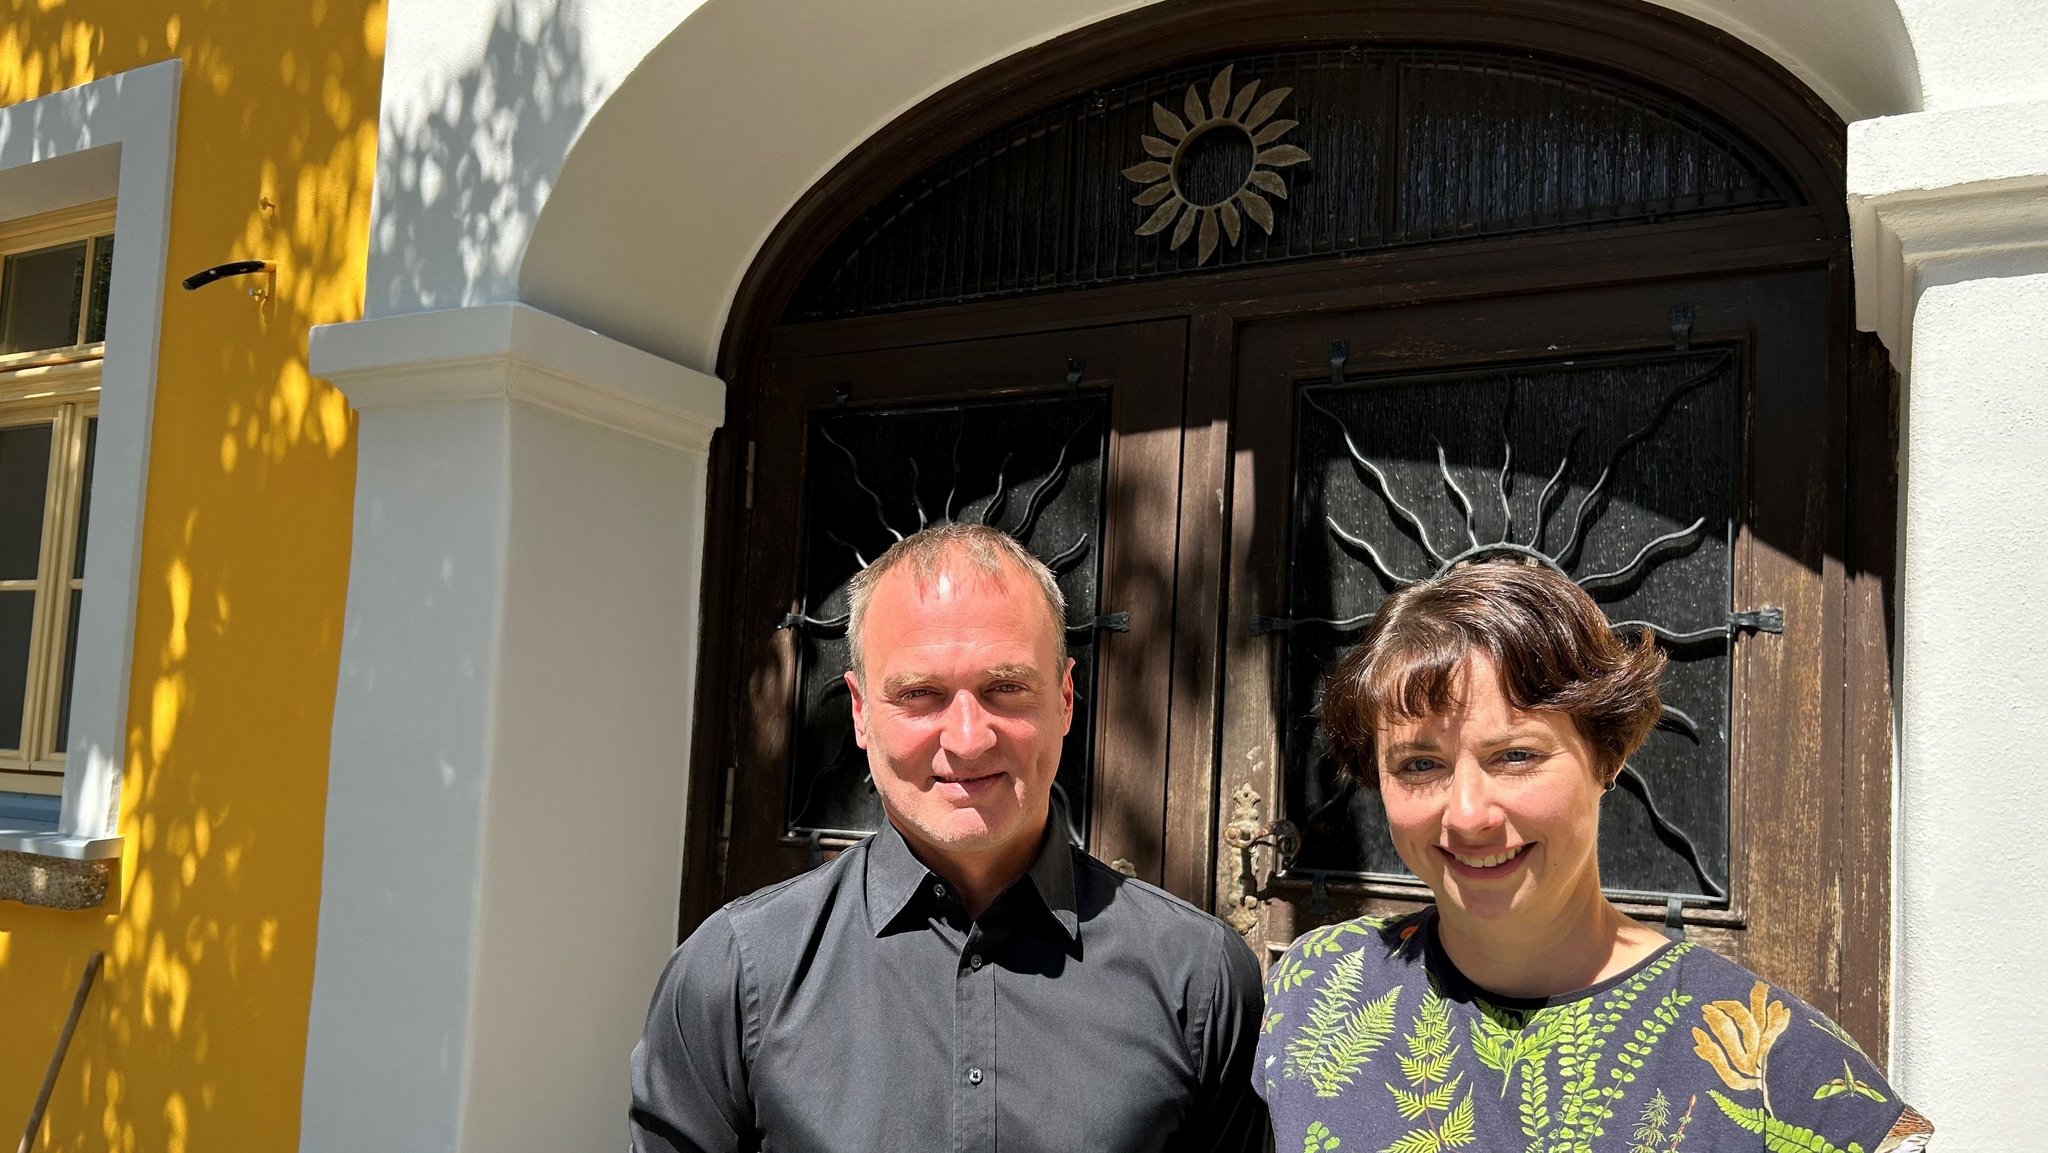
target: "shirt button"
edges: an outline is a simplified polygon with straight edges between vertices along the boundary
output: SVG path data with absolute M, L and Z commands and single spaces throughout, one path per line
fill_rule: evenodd
M 978 1085 L 982 1083 L 983 1079 L 983 1072 L 978 1068 L 971 1068 L 968 1073 L 968 1082 L 972 1085 Z
M 937 898 L 944 899 L 946 892 L 944 884 L 934 884 L 932 888 L 933 895 Z
M 983 966 L 983 959 L 979 954 L 971 955 L 970 962 L 971 968 L 977 970 Z

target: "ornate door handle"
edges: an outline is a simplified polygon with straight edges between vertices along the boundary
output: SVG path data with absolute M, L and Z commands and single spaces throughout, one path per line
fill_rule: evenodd
M 1256 927 L 1262 898 L 1254 864 L 1254 850 L 1261 845 L 1271 848 L 1275 855 L 1276 872 L 1289 868 L 1300 848 L 1300 832 L 1293 823 L 1284 819 L 1260 823 L 1261 795 L 1246 783 L 1233 794 L 1233 819 L 1223 827 L 1224 843 L 1239 853 L 1241 867 L 1224 898 L 1223 917 L 1242 935 L 1249 935 Z

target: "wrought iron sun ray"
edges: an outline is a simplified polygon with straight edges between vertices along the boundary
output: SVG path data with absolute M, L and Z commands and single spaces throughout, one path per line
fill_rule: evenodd
M 1095 423 L 1096 410 L 1088 405 L 1070 415 L 1068 431 L 1052 465 L 1023 497 L 1023 512 L 1009 528 L 1001 523 L 1010 507 L 1008 471 L 1016 453 L 1005 450 L 996 467 L 992 494 L 978 513 L 970 514 L 975 523 L 994 527 L 1027 544 L 1043 512 L 1072 472 L 1071 455 L 1082 434 Z M 967 412 L 964 407 L 956 409 L 955 435 L 950 453 L 951 474 L 945 499 L 935 522 L 922 497 L 923 476 L 916 456 L 908 457 L 910 479 L 906 500 L 920 530 L 933 525 L 957 523 L 973 504 L 957 505 L 963 474 L 961 454 L 966 432 Z M 897 542 L 907 536 L 890 522 L 889 502 L 865 473 L 860 458 L 822 422 L 818 426 L 819 436 L 845 459 L 851 483 L 873 506 L 874 523 Z M 1047 567 L 1057 576 L 1065 576 L 1085 559 L 1091 546 L 1091 535 L 1084 530 L 1076 539 L 1046 559 Z M 786 613 L 776 627 L 828 633 L 844 629 L 850 621 L 848 613 L 822 619 L 802 612 Z M 823 534 L 827 540 L 851 553 L 858 568 L 865 570 L 873 561 L 856 545 L 829 528 Z M 1091 632 L 1098 627 L 1115 629 L 1129 619 L 1122 614 L 1111 614 L 1101 619 L 1067 627 L 1070 634 Z M 1077 380 L 1074 368 L 1069 370 L 1070 385 Z
M 1502 461 L 1494 484 L 1501 512 L 1499 534 L 1483 540 L 1478 523 L 1478 504 L 1453 474 L 1444 444 L 1435 442 L 1438 473 L 1446 493 L 1459 512 L 1469 548 L 1450 556 L 1436 546 L 1421 517 L 1396 494 L 1385 470 L 1363 451 L 1345 421 L 1308 391 L 1300 393 L 1305 407 L 1335 425 L 1356 472 L 1367 478 L 1396 526 L 1413 538 L 1436 565 L 1435 576 L 1465 563 L 1499 555 L 1515 554 L 1561 572 L 1592 595 L 1630 585 L 1665 559 L 1702 541 L 1708 518 L 1645 541 L 1625 564 L 1609 570 L 1571 578 L 1587 538 L 1607 506 L 1608 487 L 1632 451 L 1652 438 L 1686 396 L 1721 376 L 1734 359 L 1725 351 L 1703 370 L 1681 382 L 1666 395 L 1650 418 L 1619 442 L 1575 508 L 1565 544 L 1554 553 L 1544 548 L 1555 503 L 1562 500 L 1584 426 L 1575 428 L 1536 501 L 1534 523 L 1525 541 L 1516 540 L 1512 498 L 1514 446 L 1511 424 L 1515 395 L 1515 378 L 1505 377 L 1506 396 L 1501 419 Z M 1662 811 L 1647 780 L 1632 765 L 1623 765 L 1619 781 L 1641 801 L 1654 832 L 1684 858 L 1706 890 L 1723 899 L 1727 889 L 1706 869 L 1702 852 L 1689 834 Z M 1769 611 L 1731 615 L 1722 625 L 1683 631 L 1648 621 L 1613 621 L 1613 628 L 1641 630 L 1660 644 L 1678 645 L 1729 637 L 1742 628 L 1775 629 L 1783 619 Z M 1398 572 L 1369 539 L 1326 514 L 1323 521 L 1333 537 L 1388 583 L 1401 587 L 1423 578 Z M 1373 611 L 1346 618 L 1253 618 L 1253 632 L 1284 631 L 1312 625 L 1347 631 L 1370 622 Z M 1665 704 L 1658 725 L 1700 743 L 1699 723 L 1680 708 Z M 1332 384 L 1342 385 L 1345 349 L 1341 342 L 1332 348 Z

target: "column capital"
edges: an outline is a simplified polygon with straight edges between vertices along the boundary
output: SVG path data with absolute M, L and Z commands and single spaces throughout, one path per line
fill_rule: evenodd
M 1931 276 L 1950 280 L 1975 265 L 1990 275 L 2048 264 L 2048 100 L 1915 113 L 1858 122 L 1849 126 L 1847 190 L 1852 229 L 1858 328 L 1879 333 L 1902 372 L 1908 365 L 1914 304 Z
M 383 317 L 314 327 L 310 337 L 309 362 L 312 373 L 336 384 L 358 410 L 455 400 L 500 399 L 531 405 L 663 444 L 701 453 L 724 418 L 724 383 L 715 377 L 646 352 L 523 303 L 515 302 Z

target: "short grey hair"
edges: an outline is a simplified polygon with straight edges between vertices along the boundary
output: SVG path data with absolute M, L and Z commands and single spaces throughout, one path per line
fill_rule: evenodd
M 929 527 L 896 542 L 848 583 L 849 617 L 847 632 L 849 670 L 864 681 L 862 637 L 866 613 L 877 584 L 892 570 L 905 564 L 920 588 L 927 587 L 952 563 L 963 562 L 976 573 L 1002 582 L 1012 568 L 1029 576 L 1038 587 L 1053 625 L 1059 664 L 1063 667 L 1067 658 L 1065 599 L 1051 570 L 1012 536 L 988 525 L 954 523 Z

